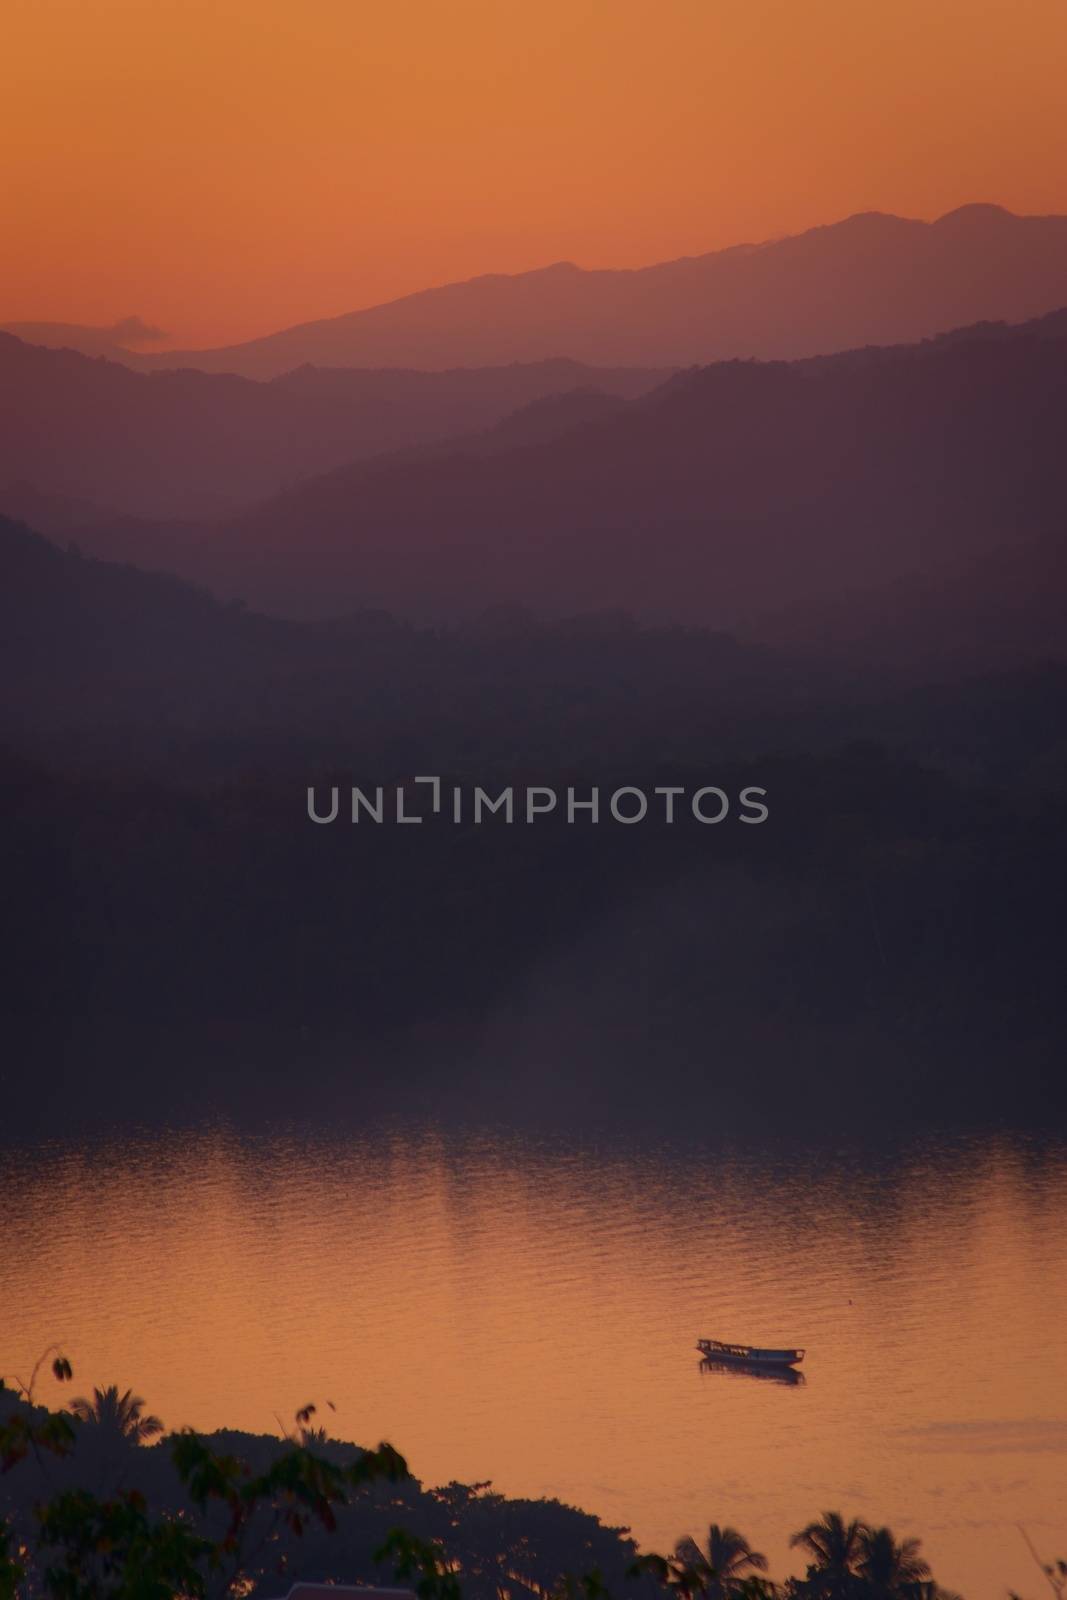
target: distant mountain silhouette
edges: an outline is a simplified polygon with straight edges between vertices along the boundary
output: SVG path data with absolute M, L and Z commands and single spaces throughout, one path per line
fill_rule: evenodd
M 297 760 L 326 740 L 333 751 L 351 757 L 354 737 L 374 744 L 384 762 L 407 739 L 430 732 L 440 746 L 435 759 L 447 760 L 480 716 L 510 749 L 516 727 L 550 726 L 564 691 L 596 736 L 630 737 L 638 723 L 650 733 L 662 726 L 661 699 L 675 684 L 680 730 L 688 726 L 683 712 L 700 704 L 708 682 L 735 684 L 743 703 L 775 707 L 779 672 L 774 655 L 711 633 L 639 630 L 627 616 L 603 614 L 543 624 L 521 610 L 484 615 L 443 635 L 365 608 L 328 621 L 294 622 L 227 605 L 185 580 L 61 548 L 24 524 L 0 515 L 0 747 L 6 739 L 69 755 L 68 737 L 88 735 L 97 742 L 137 727 L 141 755 L 185 737 L 203 756 L 203 740 L 226 735 L 238 753 L 283 739 Z M 641 663 L 640 712 L 617 692 L 619 665 L 628 658 Z M 576 748 L 587 752 L 590 734 L 582 726 Z M 428 710 L 443 692 L 450 707 Z M 502 666 L 508 687 L 495 681 Z
M 693 628 L 644 629 L 618 614 L 541 623 L 515 609 L 446 629 L 416 629 L 370 612 L 330 622 L 290 623 L 227 607 L 175 580 L 80 557 L 0 518 L 0 782 L 4 795 L 5 1017 L 27 1019 L 26 1051 L 55 1023 L 141 1019 L 176 1039 L 204 1024 L 239 1022 L 337 1040 L 338 1084 L 351 1084 L 354 1041 L 395 1041 L 358 1080 L 361 1108 L 380 1082 L 422 1105 L 429 1090 L 460 1106 L 536 1102 L 548 1059 L 585 1115 L 629 1106 L 642 1117 L 750 1118 L 763 1131 L 907 1117 L 1036 1115 L 1043 1127 L 1062 1112 L 1063 983 L 1058 894 L 1064 866 L 1064 665 L 1045 664 L 896 694 L 851 662 L 833 670 Z M 418 772 L 463 785 L 599 788 L 760 784 L 773 807 L 768 828 L 702 828 L 683 807 L 673 824 L 571 826 L 561 809 L 532 827 L 427 825 L 314 828 L 303 818 L 306 785 L 407 783 Z M 142 1050 L 106 1050 L 107 1025 L 91 1058 L 69 1041 L 42 1111 L 153 1090 Z M 181 1093 L 195 1098 L 219 1076 L 197 1047 L 181 1060 Z M 264 1105 L 264 1055 L 252 1049 L 232 1103 Z M 717 1057 L 754 1063 L 749 1092 L 708 1069 Z M 276 1082 L 293 1092 L 293 1053 L 281 1049 Z M 865 1095 L 855 1096 L 856 1060 L 864 1061 Z
M 963 324 L 988 319 L 1024 320 L 1067 302 L 1067 216 L 1017 216 L 993 205 L 966 205 L 931 223 L 870 212 L 765 244 L 746 245 L 633 270 L 586 270 L 566 261 L 526 273 L 487 275 L 425 291 L 335 318 L 310 322 L 231 347 L 127 356 L 131 364 L 155 368 L 180 365 L 268 378 L 308 362 L 321 366 L 402 366 L 432 369 L 567 357 L 598 365 L 687 365 L 737 357 L 794 358 L 860 346 L 912 341 Z
M 1067 330 L 1056 315 L 1013 330 L 983 327 L 915 346 L 865 351 L 795 363 L 723 363 L 681 374 L 634 402 L 551 400 L 471 441 L 342 468 L 210 529 L 101 529 L 97 549 L 173 566 L 218 591 L 288 615 L 321 615 L 366 604 L 429 620 L 471 616 L 487 606 L 520 604 L 547 615 L 618 606 L 646 619 L 679 620 L 757 632 L 791 613 L 790 641 L 805 618 L 838 635 L 853 594 L 870 609 L 883 586 L 903 583 L 921 613 L 935 589 L 949 608 L 956 584 L 974 600 L 985 573 L 993 604 L 1017 559 L 1016 638 L 1025 642 L 1027 584 L 1040 584 L 1042 617 L 1067 515 L 1067 458 L 1061 442 L 1067 405 Z
M 115 363 L 66 350 L 42 349 L 0 332 L 0 510 L 38 520 L 30 496 L 89 500 L 121 513 L 152 517 L 215 516 L 276 492 L 287 482 L 361 458 L 488 428 L 529 401 L 574 389 L 586 395 L 578 404 L 589 411 L 588 389 L 611 396 L 634 397 L 661 381 L 666 371 L 595 370 L 567 360 L 452 372 L 299 370 L 272 384 L 190 370 L 142 374 Z M 61 529 L 45 512 L 46 525 Z
M 993 743 L 1025 760 L 1063 746 L 1054 708 L 1064 682 L 1064 576 L 1053 542 L 1000 552 L 962 582 L 901 583 L 883 594 L 843 595 L 839 614 L 781 618 L 774 647 L 706 629 L 641 626 L 627 613 L 604 611 L 542 621 L 520 607 L 496 608 L 447 628 L 421 628 L 367 607 L 327 620 L 291 621 L 223 603 L 185 580 L 64 550 L 25 525 L 0 516 L 0 745 L 31 750 L 51 761 L 154 765 L 163 759 L 203 775 L 269 755 L 277 770 L 302 772 L 309 761 L 346 766 L 365 757 L 374 769 L 520 763 L 534 750 L 565 770 L 575 762 L 612 765 L 625 752 L 688 764 L 707 748 L 730 760 L 746 750 L 817 749 L 861 736 L 924 749 L 934 742 L 947 765 Z M 1019 695 L 1033 708 L 1032 725 L 988 726 L 990 697 Z M 908 650 L 924 693 L 896 697 Z M 1035 618 L 1030 652 L 1018 647 Z

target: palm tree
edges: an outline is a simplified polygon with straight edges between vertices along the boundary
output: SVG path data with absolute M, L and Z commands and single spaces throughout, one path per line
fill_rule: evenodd
M 734 1528 L 710 1524 L 704 1549 L 693 1539 L 688 1536 L 677 1543 L 674 1558 L 697 1577 L 697 1592 L 713 1600 L 725 1600 L 739 1592 L 744 1579 L 758 1572 L 766 1572 L 768 1563 L 763 1554 L 753 1550 L 744 1536 Z
M 855 1518 L 846 1524 L 840 1513 L 831 1511 L 793 1535 L 790 1540 L 791 1547 L 801 1547 L 813 1558 L 808 1577 L 818 1580 L 818 1591 L 828 1597 L 847 1596 L 853 1588 L 865 1547 L 864 1540 L 869 1531 L 864 1523 Z
M 930 1579 L 932 1573 L 927 1563 L 919 1554 L 920 1540 L 907 1538 L 898 1545 L 890 1529 L 884 1527 L 876 1529 L 866 1528 L 861 1535 L 861 1553 L 857 1568 L 858 1573 L 869 1582 L 878 1595 L 891 1600 L 895 1597 L 916 1593 L 916 1587 Z
M 104 1389 L 94 1388 L 92 1400 L 81 1397 L 74 1399 L 68 1408 L 71 1414 L 81 1422 L 104 1430 L 134 1444 L 139 1444 L 163 1432 L 163 1423 L 155 1415 L 144 1415 L 145 1401 L 128 1390 L 120 1396 L 116 1384 Z

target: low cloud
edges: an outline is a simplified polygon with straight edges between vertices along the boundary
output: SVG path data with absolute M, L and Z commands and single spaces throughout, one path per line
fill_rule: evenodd
M 167 332 L 159 327 L 145 322 L 137 315 L 117 320 L 108 331 L 117 342 L 124 344 L 141 344 L 155 342 L 168 337 Z

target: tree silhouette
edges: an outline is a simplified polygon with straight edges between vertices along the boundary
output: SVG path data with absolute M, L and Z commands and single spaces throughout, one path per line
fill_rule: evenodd
M 699 1581 L 699 1593 L 713 1600 L 724 1600 L 739 1592 L 744 1579 L 758 1572 L 766 1572 L 768 1563 L 765 1556 L 752 1548 L 745 1537 L 737 1529 L 713 1524 L 709 1525 L 706 1545 L 702 1548 L 692 1537 L 685 1537 L 676 1544 L 675 1556 Z
M 878 1596 L 893 1597 L 910 1592 L 909 1587 L 926 1582 L 931 1576 L 929 1565 L 919 1554 L 920 1541 L 912 1538 L 897 1543 L 890 1528 L 884 1527 L 876 1529 L 864 1528 L 860 1534 L 861 1551 L 856 1570 L 872 1587 Z
M 848 1600 L 855 1591 L 860 1562 L 864 1552 L 864 1541 L 870 1530 L 861 1521 L 854 1519 L 846 1523 L 839 1512 L 828 1511 L 790 1538 L 790 1546 L 804 1549 L 813 1559 L 808 1569 L 809 1591 L 825 1600 Z
M 81 1423 L 97 1427 L 134 1444 L 140 1444 L 163 1432 L 163 1423 L 157 1416 L 144 1414 L 145 1401 L 128 1389 L 121 1396 L 115 1384 L 104 1389 L 94 1388 L 92 1400 L 79 1396 L 70 1403 L 69 1411 Z

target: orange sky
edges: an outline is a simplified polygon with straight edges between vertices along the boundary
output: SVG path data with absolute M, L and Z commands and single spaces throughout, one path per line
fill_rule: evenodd
M 992 200 L 1020 211 L 1067 211 L 1067 4 L 1058 0 L 413 0 L 4 0 L 5 91 L 1 101 L 0 318 L 105 322 L 135 312 L 170 329 L 180 344 L 225 342 L 485 270 L 515 271 L 565 257 L 586 265 L 632 265 L 788 232 L 867 208 L 931 217 L 967 200 Z

